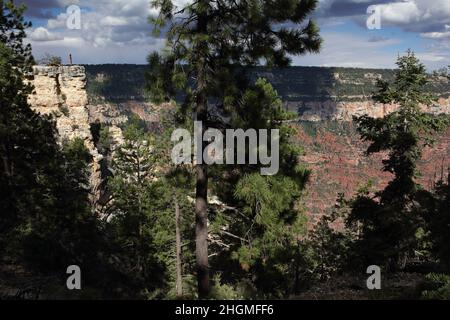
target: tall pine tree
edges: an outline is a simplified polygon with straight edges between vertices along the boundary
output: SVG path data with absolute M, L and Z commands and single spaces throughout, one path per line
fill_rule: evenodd
M 34 215 L 38 216 L 39 212 L 45 205 L 42 194 L 43 188 L 40 177 L 52 172 L 49 167 L 58 150 L 55 136 L 56 130 L 49 117 L 42 117 L 32 111 L 27 102 L 27 95 L 32 91 L 32 87 L 24 82 L 24 78 L 29 74 L 34 60 L 31 54 L 31 46 L 22 44 L 25 37 L 25 29 L 31 25 L 23 19 L 24 6 L 15 7 L 12 2 L 0 1 L 0 115 L 0 155 L 1 159 L 0 172 L 0 201 L 3 213 L 0 219 L 0 233 L 6 232 L 22 221 L 24 217 L 30 214 L 30 208 L 34 208 Z
M 415 179 L 418 173 L 416 163 L 420 160 L 423 147 L 432 143 L 434 134 L 446 128 L 448 124 L 448 118 L 443 116 L 433 116 L 422 111 L 421 107 L 432 105 L 437 99 L 426 91 L 425 86 L 430 79 L 425 67 L 412 52 L 408 51 L 406 55 L 398 58 L 395 79 L 391 84 L 380 80 L 379 85 L 379 92 L 374 95 L 374 101 L 385 104 L 390 103 L 399 105 L 398 110 L 382 118 L 376 119 L 366 116 L 355 118 L 358 130 L 363 139 L 370 143 L 367 154 L 388 151 L 388 158 L 383 161 L 383 171 L 393 173 L 394 177 L 385 189 L 377 193 L 375 197 L 365 194 L 360 195 L 353 204 L 353 211 L 349 222 L 361 222 L 362 228 L 361 238 L 359 242 L 361 252 L 367 262 L 381 265 L 385 264 L 390 270 L 404 267 L 408 256 L 412 253 L 417 244 L 417 231 L 423 224 L 423 216 L 415 198 L 419 187 Z
M 236 103 L 234 95 L 239 89 L 235 67 L 256 65 L 262 62 L 270 66 L 287 66 L 290 62 L 289 55 L 300 55 L 319 50 L 321 42 L 315 22 L 304 22 L 317 6 L 317 0 L 233 1 L 213 1 L 201 0 L 177 7 L 172 0 L 153 0 L 153 7 L 161 11 L 159 16 L 152 20 L 159 29 L 168 26 L 167 55 L 163 61 L 172 63 L 172 68 L 160 68 L 149 78 L 160 84 L 161 91 L 173 91 L 166 81 L 155 81 L 162 76 L 171 79 L 172 86 L 183 90 L 185 94 L 185 107 L 192 107 L 195 120 L 203 122 L 203 133 L 207 130 L 211 123 L 210 104 L 213 103 L 225 110 L 232 108 Z M 198 291 L 200 299 L 206 297 L 210 290 L 208 252 L 208 170 L 206 164 L 196 164 L 197 181 L 196 186 L 196 248 Z M 194 81 L 191 90 L 186 84 L 191 76 Z M 163 98 L 165 94 L 159 94 L 154 89 L 152 94 Z M 170 69 L 171 73 L 156 72 Z M 152 62 L 159 61 L 153 56 Z M 181 64 L 188 64 L 187 69 Z

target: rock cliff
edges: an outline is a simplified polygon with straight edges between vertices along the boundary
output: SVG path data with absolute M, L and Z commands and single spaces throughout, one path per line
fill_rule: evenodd
M 377 81 L 381 79 L 391 82 L 394 78 L 396 71 L 384 69 L 331 68 L 313 67 L 298 67 L 294 66 L 284 69 L 257 67 L 248 70 L 251 80 L 255 80 L 260 77 L 266 78 L 274 87 L 282 99 L 286 108 L 298 114 L 299 120 L 316 122 L 333 120 L 344 121 L 351 121 L 353 115 L 360 115 L 367 114 L 373 117 L 381 117 L 396 109 L 395 105 L 374 104 L 370 96 L 378 90 Z M 135 113 L 142 119 L 149 122 L 157 115 L 154 109 L 147 101 L 145 86 L 146 80 L 147 65 L 88 65 L 86 69 L 89 84 L 87 88 L 90 104 L 97 106 L 95 112 L 106 121 L 122 122 L 120 115 L 127 113 Z M 432 113 L 450 113 L 450 81 L 447 77 L 430 75 L 429 83 L 425 89 L 439 97 L 440 101 L 425 111 Z M 180 103 L 184 96 L 178 95 L 177 99 Z
M 368 144 L 362 141 L 352 122 L 329 121 L 327 122 L 304 122 L 298 124 L 299 133 L 296 140 L 305 149 L 305 154 L 301 158 L 301 162 L 305 164 L 312 172 L 305 194 L 304 200 L 310 228 L 314 226 L 320 219 L 324 215 L 330 214 L 334 208 L 339 194 L 343 194 L 347 199 L 353 197 L 359 189 L 371 181 L 374 190 L 382 190 L 393 177 L 391 174 L 382 171 L 382 161 L 387 157 L 387 153 L 380 153 L 367 157 L 366 152 Z M 436 135 L 434 145 L 423 148 L 422 157 L 418 164 L 419 176 L 416 181 L 426 190 L 432 190 L 439 180 L 445 180 L 450 169 L 450 126 L 445 132 Z
M 294 102 L 285 102 L 286 109 L 299 114 L 299 119 L 303 121 L 312 121 L 316 122 L 333 120 L 340 121 L 352 121 L 352 116 L 358 116 L 367 115 L 374 118 L 381 118 L 398 109 L 399 106 L 391 104 L 383 104 L 375 103 L 367 98 L 367 100 L 357 101 L 342 101 L 338 102 L 331 100 L 322 101 Z M 423 111 L 432 114 L 450 114 L 450 98 L 442 97 L 433 105 L 428 107 L 422 106 Z
M 56 120 L 56 124 L 59 134 L 60 140 L 79 138 L 83 139 L 86 146 L 92 156 L 91 171 L 91 200 L 95 203 L 99 195 L 99 187 L 101 183 L 101 164 L 102 156 L 95 147 L 94 141 L 91 130 L 88 107 L 88 98 L 86 88 L 86 75 L 85 68 L 81 66 L 35 66 L 33 69 L 32 83 L 34 87 L 34 92 L 29 97 L 29 103 L 32 109 L 41 114 L 52 114 Z
M 313 172 L 304 201 L 311 226 L 315 224 L 321 216 L 331 212 L 339 193 L 345 193 L 346 197 L 351 197 L 359 187 L 372 180 L 376 189 L 383 188 L 393 176 L 381 172 L 382 153 L 367 158 L 364 153 L 367 145 L 362 142 L 351 122 L 352 116 L 366 114 L 373 117 L 382 117 L 397 109 L 395 105 L 374 104 L 369 97 L 378 78 L 389 79 L 393 71 L 347 69 L 338 71 L 321 68 L 305 68 L 297 67 L 281 71 L 266 72 L 260 71 L 255 76 L 266 76 L 279 92 L 287 109 L 298 113 L 300 130 L 297 142 L 305 148 L 306 154 L 301 159 Z M 145 66 L 86 66 L 76 66 L 50 67 L 34 67 L 34 79 L 35 93 L 29 97 L 30 104 L 38 112 L 55 114 L 60 137 L 70 139 L 81 137 L 93 156 L 92 175 L 93 201 L 98 200 L 100 194 L 102 157 L 95 147 L 91 131 L 91 123 L 100 123 L 108 125 L 113 139 L 119 145 L 123 140 L 120 126 L 136 115 L 150 127 L 161 125 L 161 115 L 170 105 L 155 106 L 146 102 L 143 90 Z M 435 146 L 424 150 L 423 158 L 419 166 L 422 175 L 419 181 L 425 188 L 431 189 L 436 181 L 442 178 L 450 165 L 450 129 L 438 138 Z M 446 78 L 433 83 L 429 90 L 440 97 L 438 103 L 424 110 L 434 114 L 450 114 L 450 83 Z

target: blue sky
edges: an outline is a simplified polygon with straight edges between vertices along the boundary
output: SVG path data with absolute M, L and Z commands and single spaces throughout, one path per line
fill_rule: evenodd
M 393 68 L 397 55 L 404 53 L 409 48 L 413 49 L 431 71 L 450 65 L 450 0 L 319 0 L 318 8 L 312 18 L 318 22 L 325 43 L 320 54 L 293 57 L 293 65 L 334 66 L 374 68 Z M 149 52 L 163 48 L 164 39 L 156 39 L 151 36 L 151 28 L 147 21 L 148 16 L 157 14 L 150 6 L 150 0 L 15 0 L 26 4 L 29 8 L 27 16 L 33 23 L 33 28 L 29 32 L 29 40 L 33 46 L 34 54 L 38 58 L 47 53 L 61 56 L 65 62 L 70 52 L 73 56 L 75 63 L 144 63 Z M 66 25 L 67 17 L 66 8 L 74 4 L 81 8 L 81 30 L 69 30 Z M 371 5 L 380 16 L 381 30 L 368 30 L 366 22 L 369 16 L 367 10 Z M 176 0 L 175 3 L 182 5 L 190 0 Z

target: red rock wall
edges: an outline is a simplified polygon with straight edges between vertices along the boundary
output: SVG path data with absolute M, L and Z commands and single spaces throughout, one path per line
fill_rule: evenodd
M 312 171 L 312 175 L 306 191 L 305 201 L 306 211 L 310 227 L 314 226 L 324 214 L 329 214 L 334 206 L 340 193 L 344 193 L 346 198 L 351 198 L 359 188 L 367 184 L 370 179 L 374 182 L 374 190 L 382 190 L 392 178 L 391 174 L 382 172 L 382 160 L 385 154 L 376 154 L 368 157 L 364 154 L 367 147 L 367 143 L 361 142 L 351 123 L 347 123 L 347 130 L 337 130 L 329 128 L 326 124 L 317 124 L 318 129 L 315 136 L 307 133 L 305 129 L 301 128 L 298 135 L 298 141 L 305 149 L 305 155 L 301 157 L 301 161 L 307 165 Z M 422 177 L 417 180 L 425 189 L 432 189 L 435 182 L 446 176 L 448 168 L 450 168 L 450 127 L 448 130 L 438 138 L 434 146 L 425 148 L 419 166 Z

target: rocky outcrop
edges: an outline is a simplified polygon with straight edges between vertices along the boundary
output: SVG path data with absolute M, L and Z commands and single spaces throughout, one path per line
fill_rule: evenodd
M 99 193 L 99 187 L 101 183 L 101 164 L 102 156 L 95 147 L 94 140 L 92 135 L 88 109 L 88 98 L 86 90 L 86 77 L 85 68 L 81 66 L 35 66 L 33 69 L 32 83 L 34 87 L 34 92 L 29 97 L 29 103 L 33 110 L 41 114 L 51 114 L 55 117 L 57 129 L 61 140 L 65 139 L 70 140 L 77 138 L 83 139 L 85 144 L 92 156 L 93 160 L 91 166 L 91 176 L 92 200 L 95 203 Z
M 112 104 L 98 104 L 94 105 L 89 105 L 89 116 L 92 122 L 96 122 L 109 125 L 119 125 L 127 122 L 128 118 L 126 114 L 116 105 Z
M 383 104 L 375 103 L 368 98 L 367 100 L 359 101 L 346 101 L 336 102 L 331 100 L 327 100 L 322 102 L 318 101 L 313 101 L 301 103 L 295 102 L 286 102 L 285 105 L 288 110 L 298 113 L 301 121 L 312 121 L 316 122 L 323 121 L 352 121 L 352 117 L 366 115 L 376 118 L 380 118 L 392 112 L 396 111 L 399 107 L 398 105 L 388 104 Z M 422 107 L 423 111 L 432 114 L 450 114 L 450 98 L 440 98 L 434 105 L 427 107 Z
M 98 104 L 92 103 L 89 107 L 90 122 L 97 122 L 111 126 L 112 125 L 120 125 L 125 123 L 132 117 L 137 118 L 150 125 L 153 124 L 159 124 L 162 122 L 162 118 L 165 112 L 175 109 L 173 104 L 168 103 L 164 103 L 160 105 L 156 105 L 148 102 L 127 100 L 119 103 L 104 103 Z
M 56 118 L 57 127 L 61 138 L 70 140 L 77 137 L 84 139 L 89 150 L 95 155 L 95 150 L 93 143 L 92 135 L 90 130 L 89 115 L 87 107 L 88 101 L 86 90 L 86 79 L 84 67 L 78 66 L 46 67 L 36 65 L 33 69 L 34 80 L 33 78 L 34 93 L 29 96 L 29 102 L 32 108 L 39 113 L 44 114 L 53 114 Z

